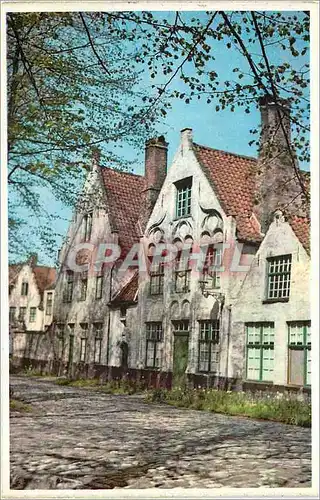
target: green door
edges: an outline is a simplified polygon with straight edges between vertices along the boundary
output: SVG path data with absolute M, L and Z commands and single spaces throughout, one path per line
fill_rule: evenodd
M 185 374 L 188 363 L 188 335 L 175 334 L 174 337 L 173 367 L 173 386 L 185 387 L 186 383 L 186 374 Z

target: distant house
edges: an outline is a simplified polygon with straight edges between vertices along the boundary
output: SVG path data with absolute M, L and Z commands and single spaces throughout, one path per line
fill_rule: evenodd
M 290 111 L 286 103 L 275 103 L 269 98 L 260 100 L 262 122 L 261 145 L 258 158 L 244 156 L 194 143 L 192 129 L 182 129 L 180 143 L 171 165 L 167 171 L 167 144 L 164 137 L 148 140 L 145 149 L 145 175 L 141 176 L 120 172 L 100 165 L 96 157 L 78 201 L 60 256 L 60 266 L 56 283 L 53 319 L 55 350 L 62 365 L 68 367 L 70 373 L 86 376 L 130 377 L 142 379 L 153 385 L 190 384 L 194 386 L 241 387 L 309 387 L 311 368 L 310 311 L 309 303 L 310 229 L 309 209 L 305 194 L 309 189 L 310 175 L 293 168 L 286 144 L 290 138 Z M 95 269 L 91 263 L 97 259 L 99 244 L 114 243 L 121 247 L 115 263 Z M 142 272 L 134 263 L 121 273 L 123 262 L 135 253 L 130 251 L 137 243 L 145 267 Z M 171 246 L 175 257 L 165 264 L 158 258 L 159 245 Z M 107 254 L 103 253 L 99 256 L 103 262 Z M 195 266 L 200 257 L 203 265 Z M 192 255 L 185 254 L 186 245 Z
M 29 357 L 29 355 L 35 356 L 34 350 L 36 345 L 35 334 L 42 334 L 51 325 L 52 321 L 54 294 L 54 290 L 56 275 L 56 270 L 51 267 L 37 265 L 34 255 L 28 262 L 9 265 L 9 326 L 12 356 L 19 357 Z

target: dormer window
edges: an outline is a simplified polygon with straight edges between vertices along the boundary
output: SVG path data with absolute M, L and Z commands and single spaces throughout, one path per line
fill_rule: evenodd
M 192 182 L 192 177 L 187 178 L 175 183 L 176 189 L 176 217 L 178 218 L 190 216 L 191 212 L 191 204 Z
M 83 241 L 86 241 L 84 242 L 90 241 L 91 237 L 92 227 L 92 217 L 93 215 L 91 211 L 83 216 L 82 227 L 82 233 Z
M 23 296 L 27 296 L 28 294 L 28 282 L 23 282 L 21 288 L 21 295 Z

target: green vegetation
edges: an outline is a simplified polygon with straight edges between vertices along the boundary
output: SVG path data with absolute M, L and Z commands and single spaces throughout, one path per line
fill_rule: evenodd
M 104 382 L 98 379 L 79 379 L 75 380 L 64 378 L 59 378 L 61 379 L 56 379 L 56 383 L 59 385 L 75 387 L 80 388 L 89 388 L 96 389 L 108 394 L 129 394 L 142 393 L 144 389 L 143 385 L 133 381 L 123 380 L 116 380 Z
M 146 397 L 146 401 L 159 403 L 163 402 L 175 406 L 199 410 L 203 410 L 226 414 L 270 420 L 307 427 L 311 427 L 311 403 L 307 401 L 302 401 L 298 400 L 296 395 L 277 393 L 275 394 L 265 393 L 234 392 L 210 389 L 186 389 L 176 388 L 170 391 L 163 389 L 157 389 L 152 391 L 148 391 Z
M 31 405 L 25 403 L 19 400 L 15 399 L 11 399 L 10 402 L 10 411 L 23 412 L 31 412 L 32 410 L 32 409 Z

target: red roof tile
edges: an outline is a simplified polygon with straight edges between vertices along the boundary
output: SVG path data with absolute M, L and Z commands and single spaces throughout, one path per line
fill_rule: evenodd
M 262 238 L 258 222 L 254 215 L 255 169 L 257 162 L 255 158 L 247 157 L 198 145 L 194 143 L 194 151 L 198 160 L 209 180 L 227 216 L 231 216 L 235 217 L 237 225 L 238 237 L 247 241 L 260 242 Z
M 56 271 L 54 268 L 45 266 L 35 266 L 34 268 L 33 266 L 33 271 L 38 288 L 40 295 L 43 295 L 44 290 L 54 288 L 55 281 L 56 279 Z
M 128 251 L 134 243 L 139 241 L 139 235 L 136 228 L 142 205 L 142 192 L 145 186 L 145 178 L 141 176 L 129 173 L 116 171 L 110 168 L 100 167 L 102 177 L 106 191 L 108 206 L 111 222 L 119 234 L 119 241 L 120 245 L 124 251 Z
M 257 159 L 238 155 L 194 144 L 194 151 L 199 162 L 212 185 L 226 215 L 235 217 L 237 228 L 237 235 L 240 240 L 252 242 L 261 242 L 262 238 L 260 231 L 260 226 L 254 210 L 255 186 L 255 167 L 257 163 Z M 291 216 L 290 222 L 297 236 L 308 252 L 310 249 L 309 238 L 310 228 L 310 220 L 305 217 Z M 307 191 L 310 192 L 310 172 L 300 171 Z
M 310 253 L 310 219 L 306 217 L 291 216 L 288 220 L 294 232 L 301 243 L 307 252 L 309 255 Z
M 135 302 L 137 294 L 138 288 L 139 273 L 137 272 L 136 272 L 129 281 L 120 291 L 115 297 L 112 301 L 115 304 L 122 302 Z

